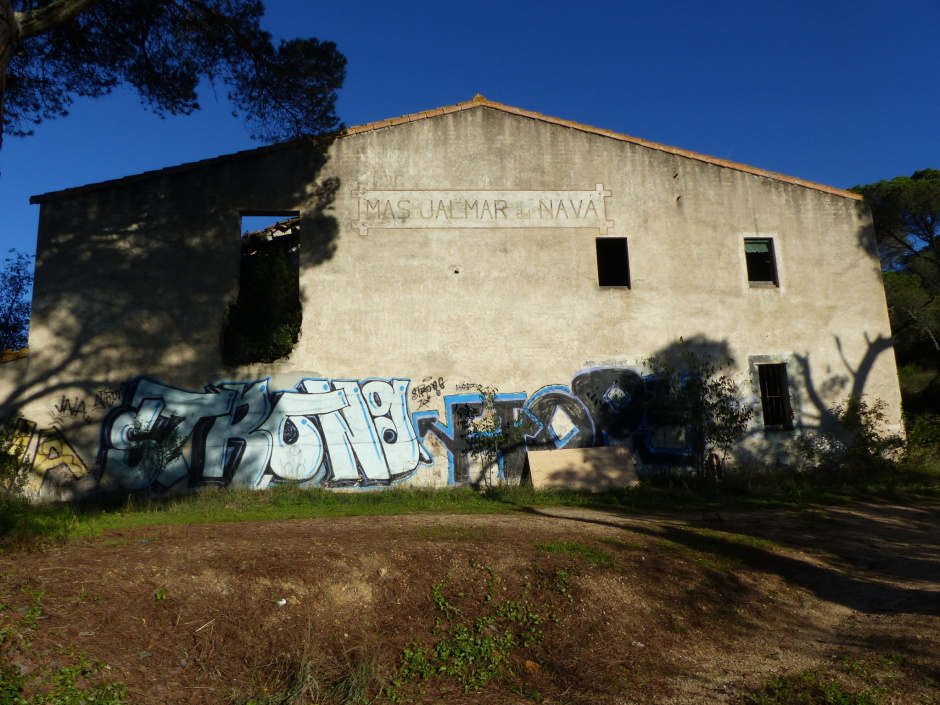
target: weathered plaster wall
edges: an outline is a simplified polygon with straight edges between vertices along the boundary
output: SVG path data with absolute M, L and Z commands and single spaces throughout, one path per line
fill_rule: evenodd
M 868 210 L 856 200 L 555 124 L 483 107 L 346 136 L 333 143 L 326 161 L 308 147 L 268 149 L 51 197 L 42 203 L 29 372 L 12 401 L 14 409 L 43 428 L 58 428 L 88 465 L 121 466 L 122 435 L 112 430 L 140 412 L 139 385 L 122 386 L 140 376 L 196 394 L 171 414 L 150 403 L 147 422 L 188 414 L 192 429 L 203 416 L 202 445 L 221 444 L 214 461 L 223 482 L 242 476 L 232 467 L 235 436 L 264 450 L 252 462 L 274 462 L 277 430 L 260 428 L 266 418 L 299 435 L 305 431 L 281 414 L 277 395 L 262 402 L 256 387 L 235 393 L 255 397 L 250 412 L 218 407 L 219 389 L 203 385 L 271 379 L 266 390 L 295 390 L 303 379 L 327 384 L 322 392 L 353 391 L 342 380 L 391 385 L 359 410 L 360 428 L 326 430 L 322 418 L 306 431 L 307 446 L 282 441 L 323 466 L 302 477 L 322 481 L 333 452 L 360 440 L 387 459 L 390 444 L 381 440 L 382 416 L 411 449 L 397 476 L 418 483 L 452 482 L 465 474 L 452 413 L 478 383 L 499 388 L 508 414 L 532 408 L 549 425 L 557 408 L 566 409 L 556 428 L 590 424 L 593 444 L 606 442 L 593 408 L 573 388 L 581 370 L 595 368 L 633 384 L 646 356 L 674 354 L 682 343 L 735 359 L 742 381 L 756 373 L 750 357 L 788 362 L 798 426 L 813 427 L 825 421 L 828 407 L 854 390 L 887 401 L 890 423 L 899 424 L 899 395 L 884 297 Z M 239 214 L 253 211 L 301 213 L 301 294 L 305 308 L 302 337 L 290 357 L 269 365 L 224 370 L 218 352 L 225 307 L 237 292 Z M 632 288 L 599 288 L 594 244 L 598 235 L 628 237 Z M 773 237 L 780 287 L 749 287 L 743 238 Z M 620 409 L 619 433 L 626 436 L 638 423 L 635 407 Z M 403 400 L 407 407 L 393 421 L 387 405 Z M 191 456 L 172 472 L 185 484 Z M 264 472 L 248 470 L 256 485 Z

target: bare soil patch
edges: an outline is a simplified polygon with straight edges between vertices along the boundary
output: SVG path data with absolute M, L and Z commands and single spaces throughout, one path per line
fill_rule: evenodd
M 26 675 L 73 661 L 79 653 L 107 664 L 106 677 L 126 683 L 129 703 L 237 703 L 275 701 L 304 672 L 325 688 L 366 670 L 380 680 L 402 679 L 402 650 L 433 647 L 459 624 L 484 624 L 495 644 L 512 632 L 516 641 L 497 675 L 476 688 L 452 677 L 411 678 L 395 692 L 407 702 L 540 703 L 743 703 L 772 677 L 815 670 L 854 693 L 865 689 L 887 703 L 940 703 L 940 506 L 851 505 L 807 510 L 684 516 L 636 516 L 577 509 L 533 508 L 511 515 L 434 515 L 348 518 L 141 528 L 75 542 L 55 551 L 0 555 L 0 623 L 31 635 L 28 649 L 6 640 L 0 655 Z M 518 603 L 539 619 L 513 621 L 506 606 Z M 25 621 L 35 603 L 42 614 L 29 625 Z M 610 561 L 591 561 L 585 546 Z M 449 621 L 441 602 L 457 610 Z

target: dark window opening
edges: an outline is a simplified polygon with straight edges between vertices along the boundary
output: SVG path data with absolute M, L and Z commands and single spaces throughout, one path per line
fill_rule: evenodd
M 622 237 L 596 238 L 596 246 L 599 287 L 630 287 L 630 276 L 627 243 L 627 239 Z
M 754 286 L 779 286 L 777 276 L 773 243 L 773 239 L 744 239 L 747 270 L 749 283 Z
M 787 375 L 786 363 L 778 364 L 763 364 L 757 365 L 761 399 L 761 404 L 765 429 L 789 431 L 793 429 L 793 421 Z
M 272 362 L 290 353 L 299 338 L 302 318 L 299 284 L 299 265 L 300 231 L 299 218 L 296 213 L 279 213 L 267 216 L 260 223 L 257 214 L 242 217 L 242 235 L 240 241 L 240 265 L 238 298 L 229 306 L 222 338 L 222 353 L 224 362 L 229 365 Z

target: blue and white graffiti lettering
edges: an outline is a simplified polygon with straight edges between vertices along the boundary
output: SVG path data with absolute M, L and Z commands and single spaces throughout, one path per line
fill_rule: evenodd
M 293 481 L 308 486 L 340 487 L 387 486 L 410 477 L 421 463 L 434 463 L 418 438 L 407 404 L 408 380 L 345 380 L 303 379 L 293 390 L 271 390 L 267 379 L 251 383 L 228 383 L 206 386 L 203 392 L 178 389 L 147 378 L 139 378 L 125 387 L 121 404 L 110 411 L 102 425 L 99 465 L 125 489 L 151 488 L 161 490 L 216 484 L 263 488 L 272 482 Z M 183 453 L 150 476 L 142 470 L 136 433 L 156 439 L 172 435 L 184 443 Z
M 576 448 L 614 445 L 631 446 L 644 464 L 687 465 L 691 460 L 685 439 L 669 428 L 656 428 L 655 419 L 648 418 L 646 401 L 656 393 L 656 378 L 644 378 L 628 368 L 607 367 L 583 370 L 574 376 L 570 386 L 554 385 L 544 387 L 527 398 L 525 394 L 495 394 L 494 411 L 503 419 L 515 419 L 521 412 L 531 421 L 531 432 L 525 436 L 525 448 L 514 448 L 498 455 L 499 477 L 512 480 L 521 477 L 525 450 Z M 431 433 L 447 450 L 451 483 L 472 482 L 469 437 L 473 420 L 485 413 L 482 395 L 470 393 L 444 396 L 446 423 L 442 423 L 438 411 L 415 412 L 414 417 L 421 441 Z

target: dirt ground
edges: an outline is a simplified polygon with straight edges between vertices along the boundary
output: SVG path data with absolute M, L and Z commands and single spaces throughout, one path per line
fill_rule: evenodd
M 631 516 L 587 510 L 533 508 L 510 515 L 421 515 L 155 527 L 110 533 L 47 552 L 0 554 L 0 627 L 19 630 L 20 646 L 8 637 L 0 654 L 23 674 L 35 676 L 84 656 L 106 664 L 105 677 L 128 685 L 127 700 L 134 703 L 275 703 L 292 691 L 296 702 L 326 702 L 357 673 L 371 700 L 381 682 L 400 681 L 393 695 L 406 702 L 539 703 L 745 703 L 773 677 L 812 671 L 849 692 L 867 691 L 884 703 L 940 703 L 940 506 L 851 505 L 831 508 L 685 516 Z M 401 669 L 403 650 L 426 651 L 453 634 L 460 623 L 498 639 L 514 634 L 508 657 L 471 685 L 452 675 L 420 677 Z M 513 617 L 512 606 L 525 605 L 528 617 Z

